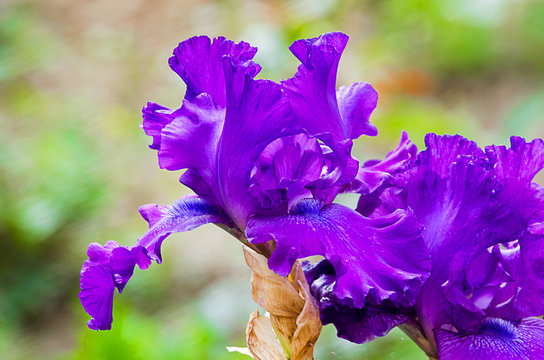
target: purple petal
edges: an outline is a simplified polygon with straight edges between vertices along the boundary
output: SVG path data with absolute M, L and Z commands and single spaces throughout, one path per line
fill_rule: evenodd
M 183 80 L 187 85 L 187 89 L 185 99 L 192 100 L 202 93 L 208 93 L 220 107 L 224 107 L 226 103 L 225 81 L 223 73 L 222 60 L 224 56 L 229 56 L 233 62 L 238 63 L 245 62 L 252 59 L 257 52 L 257 48 L 251 46 L 245 42 L 235 43 L 222 37 L 215 38 L 213 42 L 206 36 L 198 36 L 186 40 L 180 43 L 169 60 L 169 65 Z M 253 78 L 261 68 L 256 65 L 248 69 Z
M 259 156 L 252 171 L 250 192 L 259 199 L 261 206 L 266 207 L 278 207 L 282 205 L 285 210 L 292 204 L 305 197 L 311 197 L 311 192 L 305 187 L 320 177 L 324 164 L 324 160 L 321 148 L 316 138 L 311 138 L 304 134 L 282 137 L 271 142 Z
M 171 171 L 183 169 L 188 169 L 179 180 L 202 197 L 221 205 L 222 201 L 219 185 L 217 181 L 217 155 L 221 133 L 224 123 L 225 109 L 219 108 L 208 94 L 201 94 L 191 101 L 185 100 L 178 116 L 161 131 L 161 146 L 158 152 L 159 166 Z
M 189 169 L 180 180 L 202 197 L 222 207 L 240 228 L 244 228 L 247 215 L 260 208 L 258 200 L 249 195 L 251 171 L 259 155 L 269 143 L 277 138 L 302 132 L 291 116 L 290 106 L 279 85 L 270 81 L 252 79 L 259 67 L 251 61 L 240 62 L 248 57 L 231 55 L 221 57 L 221 75 L 224 79 L 223 86 L 227 94 L 225 101 L 217 102 L 214 96 L 207 93 L 186 97 L 181 108 L 175 113 L 175 117 L 161 130 L 160 147 L 158 153 L 160 167 L 169 170 Z M 201 70 L 212 72 L 206 75 L 201 74 L 198 81 L 194 79 L 196 84 L 202 84 L 214 77 L 216 63 L 222 52 L 212 46 L 204 52 L 213 58 L 214 65 Z M 199 44 L 206 41 L 199 38 L 195 42 Z M 201 55 L 200 50 L 191 56 Z
M 537 139 L 527 144 L 524 139 L 517 137 L 511 137 L 511 148 L 508 149 L 504 146 L 490 146 L 486 148 L 486 152 L 493 166 L 493 173 L 500 179 L 503 184 L 503 190 L 500 195 L 501 200 L 517 211 L 522 218 L 528 223 L 530 229 L 534 223 L 542 223 L 544 220 L 544 188 L 537 184 L 531 182 L 536 174 L 544 167 L 544 141 Z
M 514 307 L 517 294 L 517 288 L 511 275 L 501 264 L 495 250 L 500 249 L 498 244 L 491 249 L 485 250 L 476 255 L 459 253 L 454 256 L 450 264 L 450 273 L 448 281 L 442 285 L 445 296 L 451 305 L 453 314 L 451 323 L 459 329 L 467 330 L 474 329 L 485 316 L 501 317 L 506 320 L 517 321 L 521 319 L 518 312 Z
M 521 271 L 518 278 L 520 291 L 517 306 L 522 316 L 541 316 L 544 312 L 544 304 L 542 300 L 544 297 L 544 231 L 540 234 L 526 234 L 520 241 L 520 250 L 521 254 L 520 259 L 521 262 L 520 267 Z
M 417 146 L 411 142 L 407 133 L 403 131 L 400 142 L 396 149 L 392 151 L 382 160 L 368 161 L 360 168 L 356 177 L 349 185 L 349 189 L 358 193 L 367 194 L 374 192 L 379 188 L 396 173 L 400 171 L 407 162 L 415 159 L 417 152 Z
M 237 44 L 222 37 L 217 38 L 212 41 L 205 35 L 184 40 L 174 51 L 174 55 L 169 60 L 170 67 L 183 79 L 187 86 L 185 100 L 191 104 L 201 93 L 206 93 L 218 107 L 224 107 L 226 103 L 226 90 L 222 64 L 223 56 L 229 56 L 234 63 L 241 63 L 252 59 L 257 49 L 244 42 Z M 161 131 L 171 122 L 179 116 L 189 117 L 198 116 L 194 114 L 195 110 L 194 106 L 188 109 L 183 109 L 187 104 L 175 111 L 151 102 L 142 110 L 143 118 L 142 126 L 146 134 L 153 137 L 152 149 L 159 150 L 161 143 Z M 256 64 L 245 68 L 251 76 L 255 76 L 261 68 Z M 214 120 L 218 119 L 212 116 Z
M 328 302 L 329 303 L 320 303 L 320 316 L 324 325 L 331 323 L 337 328 L 337 336 L 355 343 L 361 344 L 386 335 L 395 327 L 409 321 L 409 317 L 399 313 L 393 309 L 393 312 L 386 312 L 379 309 L 367 305 L 363 309 L 359 309 L 347 306 L 337 306 L 336 304 Z
M 143 122 L 141 126 L 145 132 L 145 134 L 153 138 L 153 143 L 149 147 L 155 150 L 159 150 L 161 142 L 161 133 L 163 128 L 176 118 L 176 112 L 172 110 L 152 102 L 149 102 L 142 110 Z
M 334 269 L 328 260 L 323 260 L 315 265 L 305 264 L 305 271 L 310 288 L 320 308 L 320 319 L 324 325 L 332 323 L 336 327 L 338 336 L 347 340 L 357 343 L 363 343 L 385 335 L 393 328 L 410 320 L 408 317 L 399 313 L 398 309 L 391 306 L 383 305 L 379 307 L 375 307 L 370 304 L 365 304 L 363 308 L 357 308 L 352 305 L 350 301 L 345 301 L 345 299 L 338 299 L 335 292 L 336 274 Z
M 81 273 L 80 286 L 81 290 L 79 296 L 81 302 L 86 312 L 92 316 L 92 319 L 87 322 L 88 327 L 93 330 L 107 330 L 111 329 L 113 303 L 113 299 L 115 284 L 112 278 L 112 274 L 110 270 L 104 266 L 101 265 L 89 266 L 86 271 Z
M 418 301 L 418 313 L 428 336 L 432 336 L 432 329 L 444 322 L 453 322 L 451 305 L 445 296 L 442 286 L 449 278 L 449 271 L 453 259 L 460 261 L 459 268 L 464 268 L 470 259 L 469 254 L 478 254 L 493 245 L 518 239 L 523 230 L 523 223 L 513 210 L 498 197 L 502 187 L 500 182 L 495 178 L 485 155 L 475 144 L 459 136 L 438 136 L 431 134 L 426 137 L 428 148 L 420 154 L 418 159 L 409 170 L 395 176 L 395 183 L 404 191 L 400 193 L 385 192 L 389 197 L 381 197 L 381 207 L 392 207 L 386 201 L 395 205 L 403 202 L 413 210 L 418 220 L 424 225 L 423 238 L 431 253 L 432 265 L 431 277 L 423 288 Z M 470 311 L 479 316 L 483 315 L 478 307 L 471 304 Z M 467 320 L 465 314 L 461 314 L 457 321 L 463 323 Z M 462 299 L 460 296 L 455 303 L 460 304 Z
M 149 258 L 160 263 L 162 260 L 160 252 L 160 248 L 162 241 L 172 233 L 189 231 L 208 223 L 222 224 L 232 228 L 233 225 L 223 211 L 207 201 L 193 195 L 189 195 L 177 201 L 171 205 L 159 207 L 162 216 L 160 220 L 151 225 L 149 229 L 138 241 L 134 246 L 141 246 L 145 249 Z M 151 205 L 144 205 L 144 211 Z
M 139 210 L 140 215 L 148 222 L 150 227 L 156 224 L 164 215 L 165 207 L 154 204 L 148 204 L 140 207 Z
M 459 135 L 446 135 L 440 136 L 429 132 L 425 137 L 425 141 L 426 149 L 418 154 L 418 163 L 425 168 L 434 172 L 441 177 L 445 177 L 449 176 L 449 167 L 459 157 L 467 155 L 476 158 L 485 158 L 485 154 L 474 141 L 471 141 Z
M 511 136 L 511 148 L 508 149 L 504 146 L 490 146 L 486 147 L 486 154 L 491 160 L 494 167 L 494 171 L 497 176 L 502 179 L 519 179 L 531 182 L 538 172 L 544 168 L 544 141 L 541 139 L 536 139 L 528 144 L 523 138 Z
M 486 252 L 466 264 L 466 268 L 459 269 L 457 274 L 466 274 L 458 279 L 459 283 L 470 284 L 469 288 L 463 290 L 470 293 L 470 300 L 463 300 L 485 311 L 486 315 L 516 321 L 524 317 L 538 316 L 544 313 L 544 306 L 541 300 L 544 295 L 544 273 L 542 269 L 544 262 L 544 232 L 539 231 L 539 225 L 544 219 L 544 189 L 539 185 L 529 183 L 542 166 L 543 141 L 536 140 L 528 144 L 522 138 L 512 137 L 512 148 L 494 146 L 485 148 L 494 165 L 493 172 L 502 182 L 502 189 L 496 197 L 514 211 L 510 218 L 518 218 L 524 229 L 527 223 L 527 229 L 517 242 L 503 249 L 496 245 L 492 253 Z M 489 278 L 477 284 L 470 280 L 472 274 L 493 274 L 499 278 Z M 484 269 L 483 265 L 487 263 L 481 256 L 488 256 L 493 262 Z M 450 277 L 455 274 L 450 270 Z
M 488 311 L 489 316 L 498 316 L 510 319 L 513 317 L 516 319 L 533 316 L 541 316 L 544 312 L 544 306 L 542 299 L 544 296 L 544 234 L 535 234 L 528 232 L 513 247 L 507 248 L 495 246 L 493 253 L 496 259 L 500 262 L 500 266 L 506 270 L 511 278 L 506 286 L 502 287 L 499 293 L 500 299 L 504 299 L 509 296 L 511 300 L 508 306 L 504 306 L 500 300 L 494 301 L 502 306 L 498 308 L 492 307 Z
M 292 117 L 288 100 L 284 95 L 279 85 L 269 80 L 254 80 L 248 75 L 242 66 L 235 66 L 229 59 L 224 58 L 224 69 L 228 92 L 225 122 L 221 136 L 217 158 L 217 177 L 224 208 L 239 228 L 244 229 L 248 214 L 259 208 L 258 201 L 247 193 L 251 185 L 251 173 L 254 163 L 268 144 L 278 138 L 299 133 L 300 129 Z
M 377 104 L 378 98 L 378 94 L 374 88 L 369 84 L 364 82 L 358 82 L 348 86 L 340 87 L 337 91 L 337 100 L 341 119 L 346 125 L 348 133 L 353 140 L 361 135 L 376 136 L 378 133 L 376 126 L 370 123 L 369 119 Z
M 527 143 L 523 138 L 511 137 L 511 146 L 508 150 L 505 146 L 490 146 L 486 148 L 486 152 L 492 162 L 495 175 L 503 181 L 503 191 L 499 194 L 502 201 L 515 210 L 517 214 L 527 226 L 525 234 L 520 238 L 516 248 L 495 251 L 501 259 L 501 263 L 507 266 L 515 281 L 509 287 L 514 286 L 519 293 L 515 301 L 516 309 L 520 317 L 539 316 L 544 313 L 544 305 L 541 300 L 544 295 L 544 227 L 544 187 L 531 182 L 536 174 L 544 168 L 544 140 L 538 139 Z
M 430 250 L 433 261 L 433 272 L 435 267 L 445 270 L 451 256 L 457 252 L 464 252 L 471 253 L 477 249 L 485 249 L 492 245 L 497 243 L 516 239 L 521 230 L 521 224 L 511 209 L 498 200 L 496 195 L 501 189 L 500 184 L 489 170 L 486 161 L 469 157 L 460 157 L 454 163 L 450 164 L 448 178 L 442 178 L 425 166 L 416 167 L 409 172 L 405 185 L 407 196 L 407 205 L 413 209 L 417 217 L 426 226 L 423 235 L 426 243 Z M 438 164 L 438 159 L 430 158 L 430 164 Z
M 85 310 L 92 318 L 88 325 L 92 330 L 106 330 L 111 328 L 112 316 L 112 307 L 114 288 L 121 292 L 131 277 L 137 264 L 143 270 L 148 268 L 152 260 L 161 263 L 160 247 L 164 239 L 173 232 L 184 232 L 210 222 L 232 226 L 221 210 L 217 209 L 209 203 L 195 196 L 189 196 L 169 206 L 145 205 L 140 210 L 141 214 L 150 224 L 150 229 L 133 245 L 125 248 L 114 241 L 109 241 L 103 246 L 96 243 L 90 244 L 88 251 L 88 260 L 83 264 L 81 272 L 81 291 L 79 296 Z
M 290 48 L 293 53 L 301 62 L 296 75 L 292 78 L 282 82 L 282 86 L 291 102 L 292 108 L 297 120 L 310 136 L 316 136 L 332 149 L 338 158 L 340 171 L 330 174 L 335 176 L 332 181 L 347 182 L 356 175 L 357 161 L 351 157 L 351 141 L 364 134 L 375 135 L 376 129 L 368 120 L 377 103 L 377 92 L 367 83 L 356 83 L 349 87 L 336 91 L 336 79 L 338 63 L 348 40 L 347 35 L 340 33 L 329 33 L 316 38 L 295 41 Z
M 479 332 L 474 334 L 455 333 L 447 330 L 437 329 L 435 334 L 440 360 L 456 360 L 461 359 L 484 360 L 517 360 L 521 359 L 530 360 L 544 359 L 544 320 L 537 318 L 526 318 L 517 326 L 501 319 L 487 318 Z
M 295 41 L 290 48 L 293 53 L 301 62 L 297 74 L 292 78 L 281 83 L 290 99 L 295 113 L 298 119 L 310 135 L 318 135 L 328 133 L 336 141 L 356 138 L 355 134 L 349 133 L 352 128 L 348 121 L 341 118 L 336 93 L 336 80 L 337 68 L 340 58 L 348 40 L 348 36 L 341 33 L 329 33 L 316 38 Z
M 187 169 L 180 177 L 179 181 L 183 184 L 191 189 L 202 198 L 219 203 L 219 201 L 216 197 L 216 192 L 211 188 L 213 187 L 217 192 L 217 187 L 215 186 L 213 181 L 209 181 L 208 180 L 209 184 L 204 180 L 196 170 L 192 169 Z M 208 171 L 203 171 L 204 176 L 208 174 Z
M 145 254 L 141 247 L 135 247 L 131 249 L 124 248 L 114 241 L 108 241 L 104 246 L 94 243 L 90 244 L 88 251 L 89 259 L 82 265 L 80 284 L 81 289 L 79 296 L 82 304 L 85 310 L 92 318 L 88 323 L 89 328 L 96 330 L 107 330 L 111 329 L 113 299 L 114 289 L 117 288 L 121 293 L 132 274 L 137 263 L 143 269 L 147 268 L 150 261 Z
M 342 205 L 334 204 L 323 206 L 319 201 L 306 199 L 300 202 L 293 208 L 290 215 L 270 218 L 252 217 L 245 232 L 249 240 L 255 243 L 261 243 L 273 238 L 276 242 L 276 248 L 269 261 L 269 267 L 281 275 L 286 276 L 291 270 L 293 264 L 296 259 L 316 255 L 322 255 L 331 263 L 337 274 L 334 291 L 338 299 L 350 299 L 355 307 L 362 307 L 368 294 L 377 304 L 387 299 L 394 303 L 409 305 L 413 304 L 421 286 L 427 275 L 429 265 L 427 252 L 420 237 L 421 228 L 411 213 L 401 210 L 382 218 L 369 219 Z
M 177 170 L 188 168 L 199 170 L 208 168 L 213 165 L 217 150 L 217 143 L 222 129 L 224 117 L 224 109 L 219 108 L 209 94 L 201 94 L 191 101 L 185 100 L 178 116 L 162 130 L 161 145 L 158 154 L 160 167 L 169 170 Z M 211 180 L 203 177 L 207 181 Z

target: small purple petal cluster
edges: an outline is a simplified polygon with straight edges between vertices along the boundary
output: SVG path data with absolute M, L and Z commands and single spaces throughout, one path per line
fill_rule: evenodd
M 252 59 L 258 50 L 244 42 L 236 43 L 222 38 L 194 37 L 179 44 L 168 64 L 188 86 L 180 108 L 175 110 L 150 102 L 143 109 L 143 130 L 153 139 L 150 148 L 157 151 L 159 167 L 170 171 L 185 170 L 179 181 L 195 192 L 167 206 L 147 205 L 139 209 L 150 228 L 133 246 L 122 246 L 114 241 L 89 246 L 88 259 L 82 267 L 80 300 L 91 319 L 88 324 L 93 330 L 111 329 L 114 290 L 122 291 L 137 266 L 145 270 L 153 261 L 161 263 L 161 242 L 172 233 L 188 231 L 206 223 L 216 223 L 255 250 L 269 257 L 269 268 L 286 277 L 297 259 L 321 255 L 323 261 L 305 264 L 306 277 L 320 309 L 322 323 L 334 323 L 340 337 L 360 343 L 382 336 L 400 324 L 419 330 L 429 345 L 429 355 L 446 359 L 544 359 L 544 308 L 544 188 L 531 181 L 544 166 L 544 142 L 513 137 L 511 149 L 494 145 L 482 150 L 473 142 L 458 136 L 426 135 L 427 149 L 420 153 L 404 132 L 398 147 L 381 160 L 372 160 L 361 164 L 351 153 L 353 141 L 362 135 L 375 136 L 378 129 L 368 121 L 377 103 L 377 93 L 368 83 L 360 82 L 336 90 L 336 72 L 349 37 L 341 33 L 330 33 L 314 38 L 295 41 L 289 49 L 300 62 L 296 75 L 280 83 L 255 78 L 261 68 Z M 338 194 L 347 192 L 361 194 L 356 210 L 333 202 Z

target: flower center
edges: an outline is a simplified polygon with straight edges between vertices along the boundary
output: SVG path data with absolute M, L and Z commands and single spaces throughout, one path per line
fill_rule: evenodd
M 512 339 L 516 337 L 516 328 L 514 324 L 508 321 L 502 319 L 496 318 L 485 318 L 480 329 L 480 334 L 491 336 L 503 339 Z

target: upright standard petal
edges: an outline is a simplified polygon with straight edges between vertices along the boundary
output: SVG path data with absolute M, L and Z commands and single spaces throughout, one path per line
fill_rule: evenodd
M 162 262 L 160 248 L 163 240 L 172 233 L 188 231 L 210 222 L 222 224 L 230 227 L 232 225 L 223 212 L 204 200 L 194 196 L 189 196 L 178 201 L 170 206 L 146 205 L 140 209 L 141 215 L 150 223 L 150 229 L 133 245 L 125 248 L 114 241 L 109 241 L 103 246 L 93 242 L 88 248 L 88 259 L 84 264 L 81 271 L 81 289 L 79 296 L 85 311 L 93 318 L 87 323 L 92 330 L 107 330 L 111 328 L 112 318 L 112 308 L 114 291 L 116 287 L 120 293 L 131 277 L 137 264 L 143 270 L 148 268 L 152 260 Z
M 322 255 L 332 264 L 336 274 L 334 292 L 339 299 L 343 299 L 355 307 L 362 308 L 368 297 L 378 304 L 387 299 L 396 304 L 412 305 L 429 270 L 429 261 L 425 247 L 420 236 L 421 228 L 411 213 L 401 210 L 381 218 L 369 219 L 342 205 L 334 204 L 324 206 L 320 201 L 307 199 L 300 202 L 292 209 L 290 215 L 269 218 L 252 217 L 248 223 L 246 234 L 249 240 L 255 243 L 265 242 L 273 238 L 276 242 L 276 248 L 269 261 L 269 267 L 280 275 L 287 276 L 296 259 L 316 255 Z
M 375 136 L 379 133 L 376 126 L 370 123 L 370 117 L 377 105 L 378 98 L 378 94 L 374 88 L 368 83 L 364 82 L 358 82 L 348 86 L 342 86 L 337 91 L 337 98 L 340 116 L 346 128 L 346 134 L 349 134 L 349 137 L 355 139 L 362 135 Z
M 187 86 L 185 97 L 186 102 L 194 104 L 197 97 L 203 93 L 208 94 L 213 100 L 217 107 L 224 108 L 226 103 L 226 91 L 222 63 L 223 56 L 229 56 L 235 64 L 250 61 L 258 50 L 245 42 L 235 43 L 222 37 L 217 38 L 212 41 L 205 35 L 188 39 L 180 43 L 178 47 L 174 50 L 174 54 L 169 60 L 170 67 L 183 79 Z M 171 110 L 163 106 L 150 102 L 142 110 L 143 120 L 142 127 L 147 135 L 153 137 L 152 149 L 159 150 L 161 142 L 161 131 L 171 122 L 179 116 L 192 118 L 196 108 L 193 106 L 185 110 L 183 105 L 179 110 Z M 256 64 L 245 69 L 254 77 L 261 68 Z
M 158 148 L 159 166 L 170 171 L 188 169 L 179 179 L 201 196 L 224 209 L 239 228 L 243 228 L 248 214 L 262 207 L 257 199 L 249 196 L 251 171 L 259 155 L 269 143 L 280 137 L 301 133 L 301 128 L 293 120 L 288 99 L 284 95 L 279 85 L 267 80 L 252 80 L 261 67 L 249 60 L 256 51 L 245 43 L 235 44 L 220 37 L 211 43 L 208 38 L 198 37 L 186 41 L 179 46 L 170 62 L 173 69 L 186 81 L 188 89 L 182 107 L 174 113 L 155 105 L 149 105 L 144 111 L 144 127 L 154 139 L 153 147 Z
M 279 85 L 269 80 L 254 80 L 248 75 L 243 66 L 237 66 L 228 58 L 224 58 L 224 69 L 227 87 L 227 103 L 224 126 L 218 146 L 217 163 L 217 176 L 220 194 L 223 201 L 223 207 L 239 228 L 244 230 L 248 215 L 260 209 L 257 199 L 249 196 L 248 191 L 251 185 L 251 172 L 255 162 L 266 146 L 276 139 L 284 136 L 293 135 L 300 132 L 300 127 L 294 122 L 288 100 L 284 95 Z
M 461 359 L 484 360 L 544 360 L 544 320 L 537 318 L 526 318 L 518 325 L 497 318 L 489 318 L 484 321 L 479 332 L 475 333 L 456 333 L 448 330 L 436 329 L 435 333 L 439 356 L 440 360 L 456 360 Z
M 377 92 L 367 83 L 357 83 L 336 91 L 336 79 L 338 63 L 348 40 L 347 35 L 340 33 L 329 33 L 316 38 L 295 41 L 290 48 L 293 53 L 301 62 L 296 75 L 292 78 L 282 82 L 282 86 L 291 102 L 294 114 L 302 127 L 312 136 L 316 136 L 332 149 L 338 160 L 339 171 L 331 171 L 328 177 L 327 187 L 333 183 L 344 183 L 350 180 L 356 175 L 357 161 L 350 156 L 352 141 L 363 134 L 376 135 L 376 128 L 369 122 L 369 118 L 377 103 Z M 322 183 L 318 187 L 325 187 Z
M 210 95 L 203 93 L 191 101 L 184 99 L 184 106 L 179 110 L 180 115 L 163 129 L 161 135 L 161 146 L 158 152 L 159 167 L 173 171 L 183 169 L 187 169 L 186 173 L 179 180 L 202 197 L 223 206 L 223 202 L 217 180 L 217 166 L 219 142 L 224 123 L 225 109 L 218 107 Z
M 357 138 L 363 134 L 372 135 L 377 135 L 376 128 L 369 123 L 369 118 L 377 103 L 377 93 L 368 83 L 356 83 L 348 87 L 341 88 L 337 94 L 336 87 L 336 78 L 338 65 L 340 58 L 348 40 L 348 36 L 341 33 L 329 33 L 316 38 L 295 41 L 290 48 L 293 53 L 301 62 L 296 75 L 292 78 L 282 82 L 282 86 L 291 100 L 294 112 L 304 128 L 312 135 L 323 135 L 327 134 L 336 142 Z
M 202 93 L 208 93 L 220 107 L 225 107 L 226 103 L 225 78 L 224 79 L 222 60 L 223 56 L 229 56 L 234 63 L 242 63 L 252 59 L 257 52 L 257 48 L 251 46 L 246 42 L 235 43 L 222 37 L 215 38 L 212 42 L 207 36 L 198 36 L 186 40 L 180 43 L 169 60 L 169 65 L 183 80 L 187 86 L 187 90 L 185 95 L 185 99 L 192 100 Z M 254 77 L 260 70 L 259 65 L 247 69 L 252 71 L 251 76 Z

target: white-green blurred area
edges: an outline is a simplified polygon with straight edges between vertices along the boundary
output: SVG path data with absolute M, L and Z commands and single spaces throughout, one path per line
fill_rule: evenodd
M 171 107 L 178 107 L 184 94 L 184 83 L 168 68 L 167 59 L 179 42 L 194 35 L 224 36 L 260 47 L 256 59 L 264 68 L 261 76 L 278 80 L 292 76 L 298 63 L 287 49 L 294 40 L 331 31 L 344 31 L 351 38 L 340 64 L 338 86 L 362 80 L 372 83 L 381 96 L 372 120 L 381 131 L 377 138 L 360 138 L 354 148 L 360 160 L 382 157 L 396 146 L 403 128 L 421 148 L 425 132 L 460 133 L 483 144 L 505 144 L 511 134 L 531 138 L 544 137 L 544 1 L 524 0 L 358 0 L 280 1 L 70 0 L 0 1 L 0 359 L 133 360 L 169 359 L 249 359 L 226 351 L 225 346 L 243 346 L 246 321 L 256 306 L 250 297 L 249 272 L 243 261 L 240 244 L 212 225 L 168 238 L 163 248 L 164 264 L 153 264 L 147 272 L 137 270 L 123 294 L 115 296 L 113 329 L 108 332 L 93 332 L 84 325 L 88 319 L 78 302 L 79 274 L 88 243 L 114 239 L 129 246 L 146 230 L 147 224 L 138 214 L 138 206 L 148 203 L 167 204 L 189 192 L 178 181 L 179 174 L 158 169 L 156 153 L 147 147 L 150 141 L 139 127 L 142 107 L 150 100 Z M 399 331 L 363 346 L 335 338 L 335 329 L 328 325 L 317 345 L 317 359 L 426 359 Z

